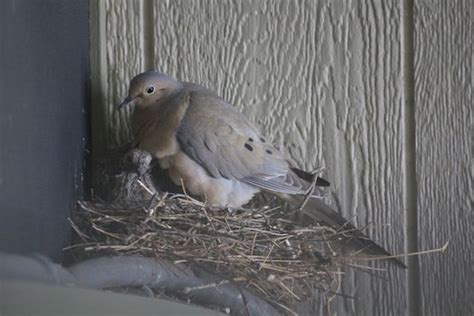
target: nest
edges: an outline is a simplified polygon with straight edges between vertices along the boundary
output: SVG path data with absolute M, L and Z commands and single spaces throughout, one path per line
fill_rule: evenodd
M 347 253 L 341 252 L 336 242 L 343 235 L 333 229 L 316 224 L 304 225 L 291 219 L 287 211 L 278 206 L 268 205 L 247 209 L 233 210 L 212 208 L 185 194 L 171 194 L 159 192 L 154 185 L 147 167 L 150 162 L 140 154 L 136 157 L 121 159 L 120 174 L 108 171 L 105 179 L 114 192 L 118 192 L 114 203 L 97 202 L 81 202 L 78 210 L 73 217 L 73 227 L 79 237 L 78 242 L 71 248 L 80 258 L 108 254 L 138 254 L 148 257 L 164 259 L 174 263 L 185 263 L 202 267 L 221 276 L 223 282 L 228 282 L 245 287 L 263 299 L 286 306 L 290 306 L 318 295 L 335 295 L 340 283 L 340 266 L 347 261 Z M 139 168 L 123 168 L 123 161 L 139 164 Z M 111 184 L 111 178 L 116 180 L 115 186 Z
M 169 195 L 165 193 L 154 196 L 150 203 L 140 205 L 123 207 L 118 205 L 82 202 L 74 220 L 75 228 L 82 241 L 75 246 L 76 251 L 82 251 L 85 255 L 105 254 L 134 254 L 139 253 L 145 256 L 163 258 L 174 262 L 179 261 L 203 266 L 207 269 L 225 276 L 231 282 L 243 284 L 265 298 L 284 303 L 306 299 L 315 290 L 332 291 L 337 285 L 335 260 L 321 251 L 326 240 L 332 238 L 335 232 L 329 228 L 320 226 L 297 228 L 289 221 L 281 218 L 279 209 L 265 207 L 258 209 L 231 212 L 221 209 L 212 209 L 185 195 Z

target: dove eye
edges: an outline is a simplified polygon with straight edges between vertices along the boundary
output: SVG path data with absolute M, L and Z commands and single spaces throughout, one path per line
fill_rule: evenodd
M 152 94 L 155 90 L 156 89 L 152 86 L 146 88 L 146 93 L 148 94 Z

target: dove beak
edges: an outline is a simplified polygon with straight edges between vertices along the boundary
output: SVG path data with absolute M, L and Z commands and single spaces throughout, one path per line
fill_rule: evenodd
M 118 110 L 121 110 L 127 107 L 134 105 L 135 101 L 135 98 L 130 96 L 128 96 L 117 106 Z

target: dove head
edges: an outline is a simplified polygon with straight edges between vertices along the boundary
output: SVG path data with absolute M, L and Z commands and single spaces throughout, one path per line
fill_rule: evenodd
M 145 107 L 151 105 L 156 104 L 170 96 L 181 88 L 181 83 L 177 80 L 155 71 L 147 71 L 136 76 L 131 80 L 128 95 L 118 107 L 120 109 L 132 105 L 139 107 Z

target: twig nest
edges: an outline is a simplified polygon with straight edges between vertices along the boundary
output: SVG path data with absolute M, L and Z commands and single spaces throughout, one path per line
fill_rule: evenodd
M 221 276 L 223 282 L 229 282 L 245 287 L 260 297 L 283 306 L 290 306 L 296 301 L 302 301 L 317 295 L 334 295 L 339 286 L 340 266 L 347 258 L 337 241 L 343 235 L 331 228 L 307 222 L 297 222 L 278 206 L 266 205 L 262 207 L 230 211 L 208 207 L 203 203 L 183 194 L 170 194 L 159 191 L 167 185 L 160 185 L 150 156 L 145 152 L 135 149 L 125 154 L 119 153 L 100 164 L 99 170 L 103 181 L 99 184 L 100 190 L 109 202 L 82 202 L 72 221 L 79 240 L 72 248 L 75 255 L 81 258 L 107 254 L 135 254 L 198 266 Z
M 74 247 L 77 255 L 79 251 L 82 257 L 100 254 L 134 254 L 139 253 L 145 256 L 154 257 L 196 265 L 223 276 L 224 280 L 245 286 L 264 298 L 288 304 L 295 300 L 303 300 L 313 295 L 316 289 L 326 291 L 334 291 L 338 286 L 337 270 L 337 258 L 330 257 L 329 245 L 336 232 L 329 228 L 320 226 L 300 227 L 283 218 L 279 208 L 256 209 L 230 212 L 225 209 L 211 209 L 202 203 L 184 195 L 169 195 L 165 193 L 157 193 L 152 199 L 134 206 L 128 205 L 81 202 L 79 211 L 75 215 L 75 228 L 82 241 Z

